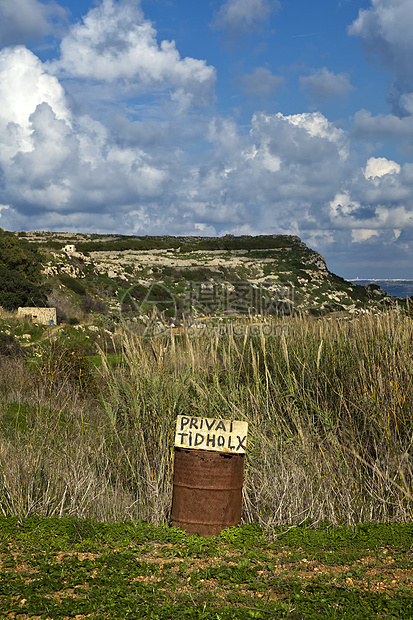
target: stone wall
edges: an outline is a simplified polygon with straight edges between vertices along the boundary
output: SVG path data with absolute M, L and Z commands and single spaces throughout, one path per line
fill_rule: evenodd
M 17 314 L 18 318 L 45 325 L 50 325 L 52 321 L 55 326 L 57 323 L 56 308 L 47 308 L 25 307 L 18 307 Z

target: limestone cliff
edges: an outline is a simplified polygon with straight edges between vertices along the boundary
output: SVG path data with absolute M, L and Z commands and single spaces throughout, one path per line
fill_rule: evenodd
M 381 308 L 395 301 L 383 291 L 372 293 L 368 287 L 355 285 L 330 272 L 322 255 L 306 246 L 299 237 L 286 235 L 236 236 L 230 235 L 214 238 L 196 237 L 95 235 L 38 232 L 25 234 L 27 240 L 41 245 L 46 256 L 43 272 L 51 285 L 61 290 L 69 283 L 64 281 L 63 274 L 82 283 L 85 294 L 103 301 L 112 313 L 121 311 L 133 314 L 139 305 L 139 311 L 156 307 L 161 312 L 199 315 L 206 314 L 272 313 L 289 314 L 294 312 L 317 314 L 332 312 L 345 312 L 353 314 Z

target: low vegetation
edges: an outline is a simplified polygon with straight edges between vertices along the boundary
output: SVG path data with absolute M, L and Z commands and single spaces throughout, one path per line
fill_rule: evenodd
M 41 278 L 42 256 L 37 248 L 24 239 L 20 239 L 13 234 L 0 228 L 0 306 L 7 310 L 14 310 L 21 306 L 44 306 L 46 302 L 46 290 L 41 284 Z
M 9 266 L 5 252 L 0 268 L 18 273 L 57 308 L 60 325 L 47 327 L 17 320 L 12 312 L 1 314 L 0 326 L 0 618 L 146 618 L 156 620 L 282 618 L 412 618 L 413 411 L 413 323 L 409 302 L 399 305 L 379 291 L 350 285 L 321 266 L 314 282 L 309 264 L 303 266 L 299 252 L 308 252 L 309 261 L 319 260 L 298 241 L 292 253 L 291 239 L 277 239 L 291 246 L 278 263 L 270 253 L 286 249 L 252 247 L 241 250 L 256 256 L 246 272 L 246 261 L 226 266 L 223 255 L 214 264 L 210 254 L 197 261 L 199 249 L 184 248 L 185 262 L 171 265 L 166 255 L 150 273 L 144 261 L 126 266 L 125 254 L 121 254 L 119 272 L 80 256 L 64 257 L 57 246 L 42 246 L 51 266 L 43 284 L 25 271 L 27 264 Z M 242 524 L 208 540 L 170 527 L 174 451 L 173 442 L 177 414 L 248 421 L 249 435 L 245 465 Z M 187 317 L 183 305 L 179 323 L 168 320 L 170 295 L 177 301 L 191 277 L 223 286 L 230 279 L 253 277 L 254 268 L 258 279 L 283 273 L 303 287 L 298 297 L 308 310 L 263 316 L 241 313 L 206 317 L 195 308 Z M 147 315 L 136 321 L 137 307 L 147 304 Z M 235 248 L 212 250 L 209 246 L 202 251 L 233 252 Z M 28 239 L 15 237 L 27 251 Z
M 195 338 L 188 330 L 167 331 L 159 337 L 141 338 L 119 326 L 115 331 L 80 325 L 49 329 L 23 349 L 26 355 L 10 355 L 12 343 L 5 341 L 0 359 L 0 513 L 25 517 L 32 514 L 89 517 L 102 521 L 143 520 L 153 524 L 168 523 L 171 501 L 174 426 L 178 414 L 248 420 L 250 429 L 244 488 L 244 522 L 268 526 L 305 521 L 355 524 L 365 521 L 409 522 L 413 511 L 412 429 L 413 324 L 411 317 L 400 311 L 352 319 L 292 317 L 266 324 L 224 322 Z
M 225 530 L 216 538 L 189 537 L 182 531 L 164 526 L 156 527 L 141 523 L 105 524 L 71 518 L 45 519 L 34 517 L 24 520 L 0 517 L 0 614 L 2 618 L 67 619 L 71 618 L 101 620 L 124 618 L 162 620 L 270 620 L 277 619 L 304 620 L 333 619 L 338 620 L 409 619 L 413 616 L 412 575 L 412 525 L 367 524 L 354 527 L 335 527 L 325 524 L 315 529 L 306 527 L 272 528 L 272 541 L 267 541 L 260 527 L 246 525 Z

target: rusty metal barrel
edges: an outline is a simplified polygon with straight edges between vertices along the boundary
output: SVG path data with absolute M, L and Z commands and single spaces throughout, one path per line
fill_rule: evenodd
M 184 530 L 190 535 L 197 533 L 205 537 L 218 535 L 224 528 L 239 524 L 241 520 L 243 475 L 244 465 L 244 454 L 191 449 L 175 447 L 175 454 L 172 511 L 172 525 Z

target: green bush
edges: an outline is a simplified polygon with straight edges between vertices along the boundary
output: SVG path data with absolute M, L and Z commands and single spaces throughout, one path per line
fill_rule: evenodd
M 59 279 L 63 285 L 73 292 L 79 295 L 86 295 L 86 290 L 82 283 L 77 280 L 69 275 L 64 273 L 59 275 Z
M 9 311 L 17 309 L 20 306 L 29 306 L 33 307 L 46 306 L 47 302 L 46 296 L 42 288 L 31 282 L 19 271 L 9 269 L 0 263 L 0 306 Z
M 19 273 L 32 282 L 39 282 L 41 278 L 42 257 L 37 248 L 24 239 L 16 237 L 13 233 L 4 230 L 0 228 L 0 264 L 12 271 Z
M 46 306 L 45 290 L 38 286 L 41 278 L 41 254 L 28 241 L 0 228 L 0 305 L 7 310 L 14 310 L 21 306 Z
M 93 312 L 105 315 L 109 312 L 105 304 L 101 301 L 93 298 L 88 295 L 82 295 L 80 302 L 82 310 L 87 313 Z
M 21 356 L 24 354 L 24 350 L 16 340 L 14 335 L 4 332 L 0 332 L 0 355 L 7 356 Z
M 94 393 L 96 388 L 95 378 L 93 374 L 93 368 L 86 354 L 86 349 L 82 344 L 73 341 L 69 344 L 64 344 L 57 341 L 51 341 L 48 348 L 43 351 L 42 358 L 36 370 L 50 388 L 54 386 L 55 391 L 61 390 L 62 385 L 72 385 L 81 389 L 84 393 L 89 392 Z

